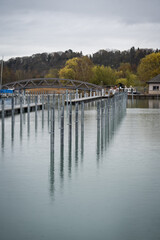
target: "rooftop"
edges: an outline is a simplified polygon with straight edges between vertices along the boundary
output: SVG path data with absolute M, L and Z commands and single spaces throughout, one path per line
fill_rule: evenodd
M 160 74 L 150 80 L 146 82 L 149 83 L 160 83 Z

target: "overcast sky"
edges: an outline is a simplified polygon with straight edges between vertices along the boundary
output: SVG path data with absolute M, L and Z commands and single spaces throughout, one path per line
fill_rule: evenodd
M 70 49 L 74 51 L 81 51 L 85 54 L 91 54 L 101 49 L 114 49 L 125 50 L 129 49 L 133 46 L 143 48 L 160 48 L 160 1 L 158 0 L 103 0 L 50 0 L 29 0 L 25 1 L 21 0 L 0 0 L 0 19 L 1 23 L 0 42 L 0 56 L 4 55 L 4 61 L 12 57 L 23 56 L 28 56 L 36 53 L 62 51 Z

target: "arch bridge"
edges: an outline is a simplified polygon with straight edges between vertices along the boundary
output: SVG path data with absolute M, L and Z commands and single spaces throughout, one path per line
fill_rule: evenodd
M 12 82 L 2 85 L 2 89 L 13 89 L 17 90 L 26 89 L 47 88 L 57 88 L 68 89 L 77 90 L 75 89 L 84 90 L 88 90 L 92 89 L 93 91 L 96 90 L 101 90 L 102 88 L 102 87 L 97 85 L 86 82 L 81 81 L 77 80 L 66 79 L 52 78 L 35 78 L 33 79 L 29 79 Z

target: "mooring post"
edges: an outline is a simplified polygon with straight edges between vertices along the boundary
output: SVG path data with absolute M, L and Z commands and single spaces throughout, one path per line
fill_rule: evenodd
M 98 99 L 97 104 L 97 161 L 99 161 L 100 147 L 100 103 Z
M 68 100 L 69 93 L 68 95 L 68 88 L 66 91 L 66 107 L 67 117 L 68 119 L 68 102 L 69 98 Z
M 92 97 L 92 89 L 90 89 L 90 97 Z
M 60 94 L 58 94 L 58 116 L 59 128 L 60 126 Z
M 30 112 L 30 96 L 27 97 L 28 110 L 28 116 Z
M 14 96 L 12 95 L 11 103 L 12 107 L 12 116 L 11 121 L 12 119 L 11 127 L 11 131 L 12 141 L 14 138 Z
M 38 105 L 37 107 L 38 100 L 38 96 L 35 95 L 34 99 L 35 98 L 34 102 L 35 100 L 35 132 L 37 132 L 37 127 L 38 123 L 37 119 L 37 115 Z
M 75 133 L 78 134 L 78 103 L 76 103 L 75 108 Z
M 76 166 L 78 163 L 78 109 L 79 107 L 77 102 L 76 101 L 75 110 L 75 156 Z
M 64 93 L 62 95 L 62 106 L 64 107 L 65 104 Z
M 62 104 L 61 111 L 61 117 L 60 132 L 60 145 L 62 149 L 64 146 L 64 107 Z
M 48 123 L 49 125 L 50 115 L 50 96 L 51 95 L 47 94 L 47 103 L 48 117 Z
M 83 157 L 84 147 L 84 101 L 82 101 L 81 104 L 81 157 Z
M 98 99 L 97 104 L 97 128 L 100 129 L 100 103 Z
M 3 98 L 2 99 L 2 122 L 4 122 L 5 113 L 5 109 L 4 111 L 5 107 L 5 102 Z
M 101 102 L 101 147 L 103 150 L 103 144 L 104 130 L 104 103 L 102 99 Z
M 78 89 L 76 89 L 76 99 L 80 98 L 79 97 L 78 93 Z
M 27 97 L 28 107 L 28 135 L 29 137 L 30 129 L 30 96 Z
M 42 130 L 44 127 L 44 92 L 43 90 L 42 99 Z
M 69 110 L 68 125 L 68 159 L 69 161 L 68 166 L 69 170 L 69 174 L 71 174 L 72 160 L 72 97 L 70 92 L 70 99 Z
M 44 94 L 43 92 L 42 99 L 42 115 L 44 115 Z
M 21 95 L 20 97 L 20 115 L 22 118 L 23 108 L 23 99 Z
M 69 124 L 68 122 L 69 130 L 69 141 L 73 140 L 72 139 L 72 104 L 71 100 L 72 98 L 70 93 L 70 98 L 69 111 Z
M 13 142 L 14 136 L 14 97 L 12 97 L 12 119 L 11 117 L 12 121 L 11 126 L 11 132 L 12 140 Z
M 14 96 L 12 96 L 11 100 L 12 112 L 12 119 L 14 116 Z
M 17 94 L 13 95 L 13 96 L 15 99 L 15 105 L 19 104 L 16 102 L 18 102 L 17 99 Z
M 35 95 L 35 116 L 37 116 L 38 104 L 37 106 L 38 102 L 38 96 Z
M 54 153 L 54 140 L 55 126 L 55 99 L 53 94 L 53 105 L 51 111 L 51 126 L 50 135 L 51 133 L 50 138 L 50 142 L 51 146 L 50 144 L 51 149 L 51 153 Z
M 24 97 L 20 96 L 20 137 L 22 137 L 22 118 L 23 110 L 22 106 L 23 102 L 23 98 Z

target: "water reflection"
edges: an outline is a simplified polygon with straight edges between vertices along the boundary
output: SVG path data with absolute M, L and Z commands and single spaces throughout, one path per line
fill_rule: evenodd
M 127 107 L 130 108 L 157 108 L 155 109 L 160 108 L 160 100 L 158 99 L 135 99 L 131 100 L 133 99 L 128 99 L 127 103 Z
M 1 134 L 1 143 L 2 151 L 4 151 L 4 146 L 5 140 L 4 142 L 5 136 L 5 123 L 4 118 L 2 118 L 1 123 L 1 131 L 2 129 Z
M 44 108 L 42 108 L 42 129 L 44 129 Z
M 30 113 L 28 111 L 27 118 L 27 128 L 28 138 L 30 134 Z
M 68 145 L 68 169 L 69 177 L 71 177 L 72 167 L 72 138 L 69 138 Z
M 54 197 L 55 185 L 55 175 L 54 177 L 55 173 L 54 170 L 55 172 L 54 166 L 55 168 L 54 163 L 54 153 L 55 152 L 51 151 L 50 156 L 50 194 L 53 198 Z
M 115 99 L 110 99 L 102 101 L 101 102 L 97 101 L 97 147 L 96 151 L 97 157 L 97 163 L 99 163 L 99 161 L 100 157 L 103 155 L 104 149 L 104 145 L 105 147 L 105 151 L 106 151 L 108 146 L 114 135 L 117 129 L 126 113 L 126 106 L 123 101 L 120 101 L 119 103 L 118 98 L 113 98 Z
M 15 119 L 14 114 L 12 114 L 11 123 L 11 135 L 12 145 L 14 141 L 14 131 L 15 125 L 14 127 Z
M 60 150 L 60 173 L 61 185 L 63 183 L 64 177 L 64 147 L 65 146 L 61 145 Z

